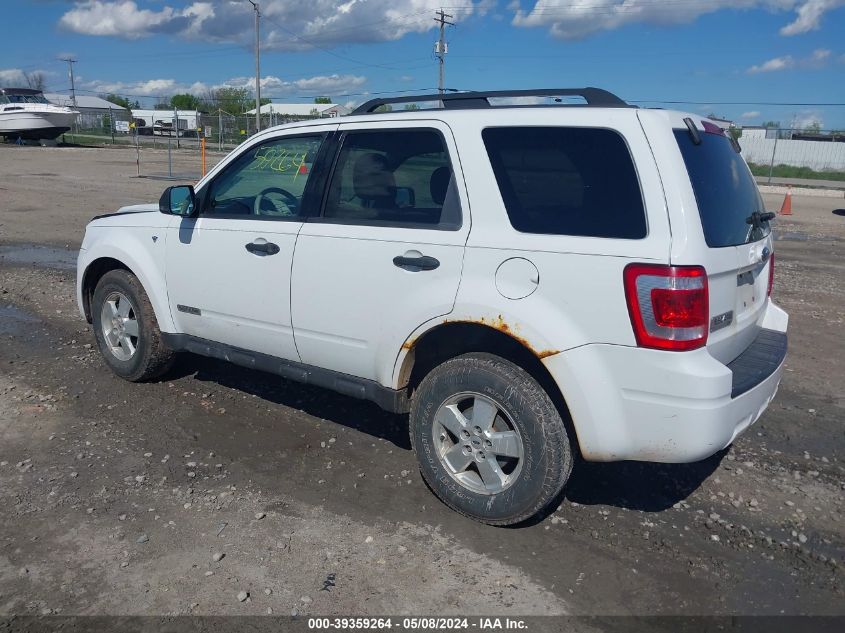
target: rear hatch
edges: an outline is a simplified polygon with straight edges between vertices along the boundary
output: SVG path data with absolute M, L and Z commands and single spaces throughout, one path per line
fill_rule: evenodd
M 708 274 L 710 310 L 710 325 L 707 347 L 712 356 L 726 364 L 735 359 L 752 343 L 759 332 L 768 297 L 770 269 L 774 266 L 771 231 L 764 204 L 754 180 L 734 141 L 716 125 L 707 121 L 700 121 L 697 126 L 689 119 L 685 119 L 691 127 L 673 130 L 694 192 L 706 244 L 703 264 Z

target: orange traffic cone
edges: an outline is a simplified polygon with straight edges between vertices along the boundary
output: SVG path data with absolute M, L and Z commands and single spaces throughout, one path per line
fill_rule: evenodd
M 780 210 L 780 214 L 788 216 L 792 214 L 792 201 L 791 186 L 786 194 Z

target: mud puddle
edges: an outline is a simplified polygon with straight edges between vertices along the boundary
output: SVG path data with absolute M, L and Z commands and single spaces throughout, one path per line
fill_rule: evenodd
M 55 247 L 23 244 L 21 245 L 12 245 L 0 246 L 0 262 L 9 263 L 15 265 L 23 265 L 30 264 L 36 266 L 69 270 L 75 270 L 78 251 Z
M 21 332 L 27 324 L 40 323 L 39 319 L 27 312 L 11 304 L 0 305 L 0 334 L 12 334 Z

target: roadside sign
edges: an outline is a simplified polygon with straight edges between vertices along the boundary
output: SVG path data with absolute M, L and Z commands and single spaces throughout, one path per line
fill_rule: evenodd
M 130 122 L 121 120 L 115 120 L 115 131 L 120 132 L 128 133 L 130 130 Z
M 204 136 L 209 139 L 212 135 L 212 126 L 208 125 L 207 124 L 204 128 Z

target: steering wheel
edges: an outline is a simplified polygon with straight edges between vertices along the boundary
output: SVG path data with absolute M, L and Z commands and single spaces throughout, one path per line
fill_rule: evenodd
M 258 194 L 255 199 L 254 204 L 254 215 L 293 216 L 297 214 L 299 203 L 299 199 L 287 190 L 277 187 L 269 187 Z M 264 204 L 266 200 L 271 208 L 261 208 L 269 206 Z M 279 196 L 283 199 L 281 201 L 275 196 Z

